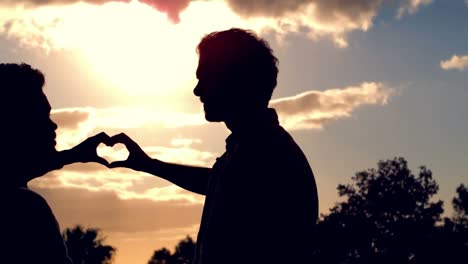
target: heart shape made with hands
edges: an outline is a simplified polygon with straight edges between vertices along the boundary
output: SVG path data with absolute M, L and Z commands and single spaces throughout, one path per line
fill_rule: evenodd
M 110 143 L 106 142 L 106 144 L 104 143 L 100 143 L 97 148 L 96 151 L 98 156 L 105 159 L 106 160 L 110 163 L 117 161 L 123 161 L 127 159 L 129 155 L 129 151 L 123 143 Z

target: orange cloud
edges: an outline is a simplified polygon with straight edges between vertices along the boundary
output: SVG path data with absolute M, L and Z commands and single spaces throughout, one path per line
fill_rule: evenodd
M 145 200 L 159 202 L 164 202 L 171 201 L 175 203 L 188 205 L 193 204 L 203 204 L 203 196 L 187 191 L 162 179 L 155 176 L 142 173 L 127 169 L 103 169 L 90 172 L 68 170 L 66 169 L 48 174 L 31 182 L 31 187 L 43 189 L 64 189 L 62 188 L 85 190 L 92 192 L 107 192 L 115 194 L 119 199 L 126 200 Z
M 457 69 L 460 71 L 465 70 L 463 69 L 468 68 L 468 55 L 463 56 L 453 55 L 451 59 L 439 62 L 442 69 L 446 70 Z
M 93 192 L 85 189 L 65 188 L 52 189 L 31 187 L 42 195 L 49 203 L 62 229 L 80 224 L 85 227 L 100 228 L 106 237 L 107 244 L 117 247 L 117 253 L 115 257 L 115 263 L 143 263 L 147 262 L 155 250 L 164 246 L 172 249 L 172 246 L 189 234 L 195 239 L 198 229 L 202 211 L 202 204 L 183 204 L 177 201 L 160 201 L 137 199 L 120 199 L 114 192 Z
M 151 232 L 166 229 L 182 228 L 198 224 L 201 213 L 202 204 L 183 204 L 175 200 L 162 201 L 142 199 L 120 199 L 115 193 L 106 191 L 94 192 L 83 189 L 65 188 L 51 189 L 34 186 L 31 188 L 44 196 L 50 204 L 54 211 L 62 227 L 71 226 L 75 224 L 91 225 L 102 228 L 109 231 L 120 232 L 138 232 L 147 231 Z

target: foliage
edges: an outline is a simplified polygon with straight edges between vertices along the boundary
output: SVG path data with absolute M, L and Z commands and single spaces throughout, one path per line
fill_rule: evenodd
M 462 226 L 468 226 L 468 188 L 461 184 L 457 189 L 456 191 L 458 196 L 453 199 L 452 202 L 454 210 L 454 222 Z
M 449 218 L 442 221 L 443 205 L 442 201 L 431 202 L 431 198 L 438 192 L 438 186 L 432 176 L 432 172 L 422 165 L 417 175 L 412 174 L 405 159 L 398 157 L 391 160 L 379 161 L 376 169 L 372 168 L 355 174 L 352 178 L 352 184 L 338 185 L 338 193 L 344 200 L 331 209 L 329 215 L 322 215 L 317 228 L 314 252 L 316 263 L 397 263 L 401 264 L 410 263 L 429 263 L 444 262 L 450 258 L 453 263 L 467 263 L 466 253 L 466 238 L 459 237 L 461 233 L 453 228 L 448 228 L 450 223 Z M 458 192 L 460 196 L 454 200 L 455 209 L 458 213 L 456 219 L 461 219 L 459 215 L 466 214 L 466 190 L 461 187 Z M 448 241 L 452 243 L 450 247 L 446 246 Z
M 172 254 L 167 248 L 163 248 L 156 250 L 151 258 L 147 264 L 191 264 L 194 258 L 195 252 L 195 243 L 191 237 L 187 235 L 185 239 L 179 241 L 175 248 L 175 252 Z
M 78 225 L 73 228 L 68 228 L 63 231 L 63 235 L 68 251 L 68 253 L 74 264 L 108 264 L 112 263 L 112 259 L 115 254 L 116 250 L 115 248 L 109 245 L 104 245 L 105 238 L 101 236 L 101 230 L 92 228 L 84 229 L 82 226 Z
M 358 172 L 352 177 L 350 184 L 340 184 L 337 189 L 342 201 L 337 203 L 327 215 L 322 215 L 316 229 L 314 240 L 315 244 L 311 251 L 315 259 L 310 263 L 329 264 L 437 264 L 441 263 L 462 264 L 468 263 L 468 189 L 462 184 L 456 189 L 457 195 L 452 201 L 454 212 L 452 217 L 441 218 L 443 211 L 443 201 L 432 201 L 438 190 L 438 185 L 432 176 L 432 172 L 424 166 L 419 167 L 417 174 L 413 174 L 404 158 L 397 157 L 393 159 L 378 161 L 377 167 Z M 167 248 L 157 249 L 148 264 L 189 264 L 193 259 L 195 242 L 188 236 L 177 245 L 173 254 Z

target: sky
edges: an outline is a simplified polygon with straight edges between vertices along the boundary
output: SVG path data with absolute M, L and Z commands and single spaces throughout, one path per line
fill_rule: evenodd
M 205 122 L 200 101 L 192 94 L 196 81 L 195 73 L 198 61 L 196 46 L 204 34 L 233 27 L 252 29 L 269 42 L 279 61 L 278 84 L 269 105 L 277 110 L 282 125 L 289 131 L 306 155 L 315 175 L 319 194 L 320 212 L 326 214 L 339 199 L 336 188 L 339 183 L 348 183 L 356 172 L 375 167 L 378 161 L 400 156 L 406 158 L 414 174 L 423 165 L 430 169 L 440 188 L 436 199 L 444 200 L 445 215 L 451 215 L 451 201 L 459 184 L 468 185 L 468 105 L 468 0 L 287 0 L 255 1 L 125 0 L 0 0 L 0 62 L 25 62 L 42 71 L 46 78 L 45 92 L 53 109 L 51 117 L 57 124 L 57 150 L 68 149 L 90 136 L 103 131 L 111 135 L 124 132 L 137 141 L 150 156 L 164 161 L 210 167 L 223 152 L 228 131 L 222 123 Z M 186 191 L 156 176 L 125 169 L 110 169 L 98 164 L 71 164 L 32 181 L 29 186 L 47 199 L 62 229 L 78 224 L 101 229 L 108 243 L 117 248 L 115 264 L 146 263 L 154 251 L 164 246 L 171 250 L 178 241 L 189 235 L 196 238 L 204 197 Z M 98 153 L 111 161 L 124 159 L 128 153 L 121 145 L 113 148 L 99 146 Z

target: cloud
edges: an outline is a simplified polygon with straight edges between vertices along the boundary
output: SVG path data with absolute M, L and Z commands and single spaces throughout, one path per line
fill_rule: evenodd
M 162 201 L 139 199 L 121 199 L 116 193 L 108 191 L 95 192 L 83 189 L 65 187 L 52 189 L 33 186 L 31 188 L 41 194 L 47 201 L 51 207 L 62 229 L 80 224 L 85 227 L 99 228 L 107 238 L 105 243 L 117 247 L 116 263 L 143 263 L 148 260 L 154 251 L 164 246 L 171 248 L 188 234 L 195 240 L 199 225 L 202 211 L 202 203 L 190 204 L 174 200 Z
M 402 4 L 399 8 L 397 12 L 397 18 L 402 18 L 405 14 L 409 14 L 409 15 L 413 14 L 422 6 L 431 4 L 434 1 L 432 0 L 404 0 Z
M 148 174 L 122 168 L 111 170 L 104 166 L 96 163 L 76 163 L 64 167 L 62 170 L 53 172 L 51 176 L 39 178 L 33 185 L 44 188 L 61 188 L 65 187 L 83 189 L 91 191 L 109 191 L 115 193 L 122 199 L 177 200 L 193 203 L 198 203 L 202 202 L 199 197 L 170 184 L 164 180 L 159 179 L 159 185 L 155 186 L 148 185 L 142 190 L 142 182 L 146 182 Z M 85 108 L 76 108 L 60 109 L 52 111 L 52 119 L 56 121 L 58 125 L 57 135 L 58 149 L 69 149 L 98 131 L 104 131 L 112 127 L 120 131 L 128 125 L 122 124 L 122 115 L 125 119 L 127 116 L 120 114 L 131 112 L 131 108 L 112 108 L 113 115 L 109 115 L 109 109 L 97 109 L 89 107 Z M 151 157 L 168 162 L 207 167 L 211 167 L 218 155 L 209 151 L 201 150 L 191 145 L 202 144 L 201 139 L 178 137 L 166 139 L 169 144 L 156 146 L 152 145 L 145 145 L 144 142 L 139 142 L 146 153 Z M 128 156 L 128 151 L 123 145 L 118 144 L 112 148 L 102 145 L 98 147 L 97 154 L 111 162 L 117 160 L 125 160 Z M 138 126 L 135 131 L 145 130 L 152 125 L 160 126 L 164 130 L 165 122 L 181 121 L 173 118 L 154 119 L 150 118 L 144 119 L 137 122 Z
M 174 0 L 170 1 L 164 0 L 140 0 L 140 2 L 145 3 L 155 8 L 160 11 L 167 13 L 168 17 L 174 22 L 179 22 L 180 18 L 179 16 L 180 12 L 186 9 L 191 1 L 192 0 Z
M 156 157 L 161 160 L 173 163 L 183 163 L 188 165 L 199 166 L 209 166 L 210 168 L 217 156 L 215 153 L 205 151 L 201 151 L 187 146 L 175 147 L 163 147 L 159 146 L 157 147 L 145 147 L 144 149 L 146 153 L 153 157 Z
M 102 131 L 123 131 L 131 129 L 138 135 L 143 130 L 155 130 L 160 134 L 164 131 L 170 131 L 177 128 L 176 132 L 185 127 L 189 128 L 196 127 L 203 132 L 207 123 L 202 113 L 189 113 L 165 112 L 150 107 L 132 106 L 127 107 L 97 108 L 92 107 L 59 109 L 52 111 L 52 119 L 58 123 L 57 138 L 57 149 L 69 149 L 95 133 Z M 331 89 L 323 91 L 309 91 L 290 97 L 276 99 L 271 101 L 270 105 L 277 109 L 283 125 L 290 129 L 321 129 L 326 124 L 334 120 L 350 117 L 353 110 L 363 105 L 385 105 L 393 91 L 383 84 L 376 82 L 365 82 L 360 85 L 338 89 Z M 175 137 L 171 136 L 157 145 L 141 145 L 150 156 L 169 162 L 182 163 L 201 166 L 210 166 L 217 154 L 207 151 L 200 150 L 197 145 L 201 145 L 203 141 L 199 138 L 183 137 L 179 136 Z M 102 146 L 97 150 L 100 155 L 111 161 L 125 159 L 128 153 L 125 149 L 110 149 Z M 99 166 L 88 166 L 74 165 L 69 169 L 78 170 L 89 170 L 93 171 L 100 168 Z
M 367 18 L 363 20 L 368 20 L 367 14 L 374 14 L 381 1 L 377 0 L 363 0 L 351 1 L 329 0 L 279 0 L 259 1 L 237 0 L 228 0 L 229 6 L 236 12 L 244 16 L 276 17 L 277 18 L 285 17 L 292 14 L 301 13 L 301 10 L 308 9 L 313 9 L 313 14 L 315 14 L 320 21 L 327 22 L 340 20 L 344 18 L 350 21 L 357 21 L 361 20 L 363 16 Z
M 120 232 L 152 232 L 165 229 L 184 228 L 198 224 L 201 213 L 202 203 L 197 203 L 189 204 L 174 200 L 122 199 L 112 192 L 106 191 L 95 192 L 84 189 L 69 188 L 68 187 L 51 189 L 35 186 L 30 187 L 45 197 L 53 209 L 62 227 L 72 226 L 76 224 L 90 225 L 96 227 L 102 228 L 109 231 Z
M 386 88 L 384 84 L 376 82 L 365 82 L 357 86 L 348 87 L 339 89 L 331 89 L 323 91 L 308 91 L 294 96 L 277 99 L 271 101 L 270 106 L 276 109 L 282 124 L 287 128 L 292 130 L 307 129 L 321 129 L 327 122 L 338 119 L 350 117 L 353 110 L 363 105 L 383 105 L 387 103 L 393 90 Z
M 57 135 L 57 150 L 67 149 L 77 144 L 90 136 L 93 131 L 133 129 L 141 128 L 156 127 L 163 129 L 206 125 L 207 123 L 202 113 L 163 112 L 157 108 L 137 106 L 129 106 L 125 107 L 99 108 L 88 107 L 76 108 L 64 108 L 52 110 L 51 119 L 58 124 Z M 190 140 L 196 143 L 198 139 L 179 139 L 188 144 Z M 176 144 L 183 144 L 177 141 L 178 139 L 174 139 Z
M 229 0 L 228 4 L 234 11 L 243 17 L 251 19 L 262 19 L 267 22 L 265 27 L 271 29 L 280 36 L 291 33 L 304 33 L 314 40 L 323 37 L 331 37 L 336 44 L 341 47 L 347 47 L 346 33 L 357 30 L 367 31 L 372 25 L 372 20 L 377 14 L 381 1 L 377 0 L 340 1 L 336 0 L 309 0 L 305 1 L 291 0 L 283 1 L 279 0 L 269 1 L 255 1 Z
M 67 169 L 51 173 L 44 177 L 39 178 L 30 183 L 33 188 L 50 189 L 63 189 L 61 188 L 86 190 L 92 192 L 107 192 L 115 194 L 120 199 L 126 200 L 130 199 L 145 200 L 159 202 L 165 202 L 170 201 L 180 204 L 203 204 L 203 196 L 187 191 L 162 179 L 155 176 L 126 169 L 104 169 L 90 173 L 79 171 L 72 171 Z
M 250 1 L 244 0 L 204 1 L 176 0 L 172 1 L 156 0 L 141 0 L 137 1 L 121 0 L 88 0 L 84 3 L 103 4 L 107 2 L 114 2 L 126 7 L 120 11 L 127 13 L 118 15 L 116 9 L 111 10 L 115 15 L 112 19 L 120 19 L 120 22 L 112 22 L 113 25 L 120 25 L 123 19 L 134 27 L 135 22 L 130 20 L 129 14 L 136 11 L 135 6 L 151 6 L 160 12 L 166 13 L 170 20 L 191 29 L 192 33 L 182 32 L 186 35 L 197 33 L 196 40 L 205 33 L 235 25 L 239 27 L 247 27 L 260 32 L 272 32 L 278 39 L 282 39 L 289 34 L 306 34 L 310 39 L 330 38 L 340 47 L 348 47 L 347 34 L 355 30 L 366 31 L 372 27 L 373 20 L 385 0 L 355 0 L 351 1 L 333 0 L 272 0 Z M 81 32 L 65 33 L 79 30 L 87 26 L 80 15 L 81 27 L 66 28 L 71 24 L 80 23 L 72 21 L 77 15 L 66 15 L 58 10 L 56 14 L 57 18 L 46 22 L 42 13 L 41 19 L 32 20 L 23 14 L 2 23 L 10 25 L 2 30 L 21 39 L 22 43 L 47 48 L 59 48 L 63 46 L 83 45 L 83 39 L 88 39 L 88 35 L 94 34 L 92 28 Z M 399 16 L 414 13 L 420 6 L 429 4 L 432 0 L 404 0 L 398 11 Z M 22 3 L 53 6 L 59 4 L 70 4 L 80 2 L 76 0 L 33 0 L 11 1 L 0 0 L 0 3 L 18 4 Z M 150 31 L 156 34 L 155 27 L 147 28 L 149 24 L 153 24 L 152 19 L 147 18 L 142 11 L 136 15 L 147 24 L 138 24 L 139 32 L 145 32 L 144 37 L 148 39 L 146 32 Z M 217 21 L 217 27 L 210 23 L 202 26 L 205 22 L 199 18 L 208 16 L 212 19 L 208 22 Z M 90 21 L 103 21 L 103 19 L 92 19 L 96 12 L 90 12 L 87 16 Z M 119 37 L 125 32 L 121 30 L 130 26 L 119 26 Z M 171 30 L 171 36 L 178 36 L 178 30 L 175 28 Z M 132 31 L 124 34 L 129 36 L 138 35 L 132 27 Z M 97 54 L 106 53 L 104 49 L 89 55 L 93 57 Z M 90 45 L 96 50 L 96 43 L 82 47 L 88 50 Z M 144 43 L 135 38 L 132 43 Z M 160 21 L 156 30 L 162 26 Z M 102 31 L 95 22 L 92 26 L 96 26 Z M 92 35 L 89 39 L 97 39 Z M 197 34 L 200 29 L 203 34 Z M 50 13 L 46 17 L 53 17 Z M 109 33 L 112 29 L 105 29 Z M 140 19 L 131 19 L 137 21 Z
M 202 202 L 198 195 L 185 191 L 161 178 L 155 177 L 145 173 L 123 168 L 108 169 L 107 167 L 96 163 L 76 163 L 66 166 L 61 170 L 52 172 L 46 177 L 42 177 L 34 181 L 34 186 L 45 188 L 61 188 L 65 187 L 72 188 L 85 189 L 91 191 L 109 191 L 115 193 L 122 199 L 143 199 L 163 201 L 176 200 L 192 203 L 198 203 Z M 149 146 L 144 146 L 143 149 L 150 157 L 156 158 L 167 162 L 183 164 L 195 166 L 210 167 L 214 164 L 217 154 L 192 148 L 187 146 L 177 147 Z M 98 154 L 109 161 L 126 159 L 121 153 L 125 149 L 117 151 L 116 153 L 105 153 L 103 156 L 98 149 Z M 147 182 L 153 180 L 153 185 Z
M 93 108 L 87 107 L 81 108 L 71 108 L 55 109 L 51 111 L 51 119 L 56 123 L 58 127 L 56 132 L 58 137 L 56 138 L 57 144 L 56 148 L 59 150 L 67 149 L 77 144 L 88 137 L 94 128 L 93 122 L 95 111 Z
M 468 55 L 461 56 L 455 55 L 453 55 L 451 59 L 439 62 L 442 69 L 446 70 L 457 69 L 461 71 L 468 67 Z
M 51 114 L 51 118 L 58 124 L 61 129 L 69 129 L 73 130 L 75 129 L 79 129 L 80 124 L 84 123 L 89 120 L 91 115 L 93 111 L 91 108 L 64 108 L 60 109 L 54 109 Z
M 33 7 L 51 5 L 61 5 L 74 4 L 80 2 L 99 5 L 104 4 L 111 2 L 129 3 L 132 0 L 19 0 L 21 1 L 13 0 L 0 0 L 0 5 L 19 5 L 21 4 L 27 7 Z M 183 10 L 187 8 L 191 0 L 173 0 L 169 1 L 165 0 L 138 0 L 142 3 L 144 3 L 158 10 L 158 11 L 166 13 L 170 20 L 177 23 L 180 19 L 179 15 Z

